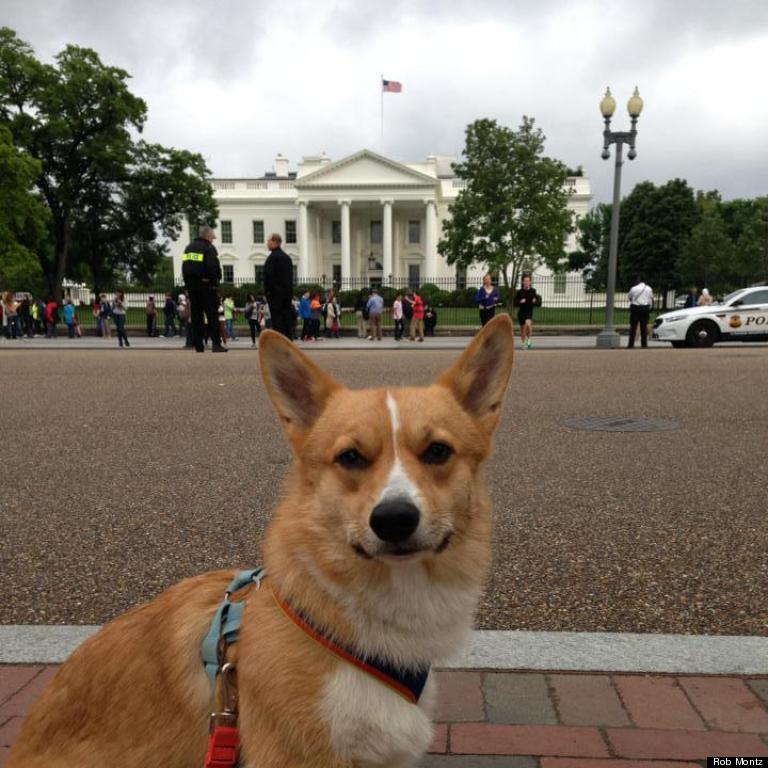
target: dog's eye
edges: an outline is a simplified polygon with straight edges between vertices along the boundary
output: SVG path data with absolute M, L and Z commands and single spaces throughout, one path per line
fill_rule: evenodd
M 366 469 L 370 463 L 361 453 L 354 449 L 350 449 L 340 454 L 336 457 L 336 462 L 346 469 Z
M 440 465 L 446 463 L 453 453 L 453 449 L 449 445 L 438 442 L 432 442 L 421 455 L 421 461 L 427 464 Z

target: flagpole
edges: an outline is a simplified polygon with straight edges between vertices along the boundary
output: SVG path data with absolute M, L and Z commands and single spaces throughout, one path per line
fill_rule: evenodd
M 384 152 L 384 109 L 383 111 L 384 103 L 384 90 L 383 85 L 384 77 L 383 79 L 383 72 L 380 76 L 379 86 L 381 101 L 381 106 L 380 113 L 381 117 L 380 140 L 380 151 L 383 156 Z

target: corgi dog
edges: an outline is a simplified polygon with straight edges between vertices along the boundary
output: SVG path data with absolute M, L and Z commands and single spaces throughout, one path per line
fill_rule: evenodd
M 259 341 L 262 378 L 295 456 L 283 497 L 265 534 L 262 563 L 266 576 L 245 588 L 238 641 L 218 648 L 235 671 L 241 768 L 402 768 L 415 765 L 430 745 L 435 692 L 429 666 L 459 651 L 468 637 L 490 559 L 491 507 L 481 468 L 491 448 L 513 362 L 513 328 L 506 314 L 487 323 L 453 365 L 428 387 L 347 390 L 280 334 L 265 330 Z M 185 580 L 106 625 L 68 658 L 27 716 L 6 768 L 202 768 L 209 748 L 209 715 L 220 707 L 224 671 L 211 684 L 201 661 L 201 648 L 233 573 L 212 572 Z

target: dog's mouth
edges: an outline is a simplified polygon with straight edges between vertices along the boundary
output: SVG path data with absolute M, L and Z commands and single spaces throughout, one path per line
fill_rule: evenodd
M 361 543 L 352 544 L 353 551 L 363 559 L 372 560 L 380 560 L 392 562 L 410 562 L 427 558 L 431 556 L 438 555 L 445 551 L 449 546 L 454 532 L 450 530 L 435 547 L 427 547 L 404 544 L 400 545 L 393 545 L 387 544 L 374 553 L 369 552 Z

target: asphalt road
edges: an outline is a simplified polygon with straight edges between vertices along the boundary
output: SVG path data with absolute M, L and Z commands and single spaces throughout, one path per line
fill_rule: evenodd
M 487 475 L 495 505 L 495 560 L 478 623 L 479 628 L 768 635 L 768 526 L 765 472 L 768 441 L 768 347 L 690 349 L 517 351 L 511 386 Z M 254 352 L 202 356 L 178 350 L 5 349 L 0 350 L 3 437 L 0 473 L 0 623 L 100 623 L 184 577 L 207 569 L 258 565 L 261 535 L 278 496 L 290 455 L 261 384 Z M 352 387 L 426 383 L 458 354 L 456 350 L 317 350 L 310 353 L 333 374 Z M 675 431 L 636 433 L 585 432 L 565 427 L 564 419 L 590 416 L 645 417 L 679 420 L 683 427 Z M 204 427 L 193 427 L 189 414 L 202 414 Z M 206 460 L 192 462 L 188 456 L 202 452 Z

